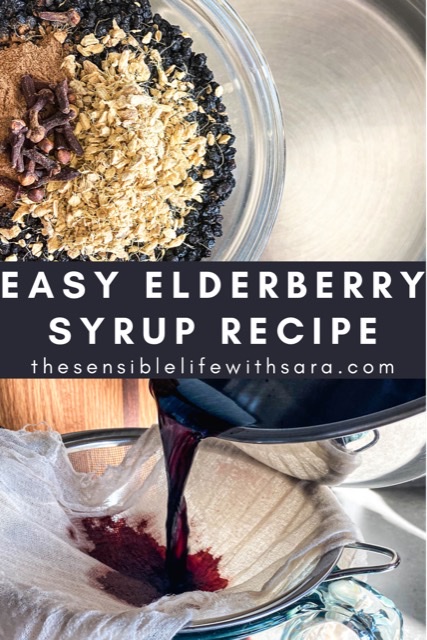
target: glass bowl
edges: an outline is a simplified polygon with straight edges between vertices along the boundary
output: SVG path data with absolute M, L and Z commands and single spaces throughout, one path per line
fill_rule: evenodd
M 221 261 L 258 260 L 268 240 L 281 203 L 285 172 L 285 146 L 282 116 L 278 97 L 270 70 L 252 34 L 228 3 L 223 0 L 153 0 L 152 9 L 173 24 L 178 25 L 194 39 L 194 51 L 208 55 L 208 66 L 212 69 L 216 81 L 224 86 L 224 101 L 236 141 L 237 157 L 237 168 L 234 174 L 238 184 L 222 210 L 224 236 L 217 241 L 210 260 Z
M 245 630 L 235 633 L 214 632 L 199 637 L 205 640 L 256 640 L 259 636 L 259 640 L 329 640 L 336 638 L 342 640 L 403 640 L 403 617 L 393 602 L 368 585 L 351 578 L 330 583 L 323 583 L 309 595 L 301 600 L 295 605 L 274 614 L 269 618 L 247 629 L 247 634 L 251 633 L 256 635 L 244 638 Z M 198 636 L 192 636 L 196 640 Z
M 330 583 L 324 583 L 309 596 L 298 603 L 296 607 L 288 610 L 288 620 L 275 636 L 275 640 L 311 640 L 332 637 L 339 637 L 345 640 L 403 640 L 403 619 L 393 602 L 379 593 L 371 587 L 354 579 L 349 579 Z

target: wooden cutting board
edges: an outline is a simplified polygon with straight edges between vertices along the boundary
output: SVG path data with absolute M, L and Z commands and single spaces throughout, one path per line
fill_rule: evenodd
M 40 429 L 50 427 L 61 433 L 102 428 L 135 427 L 148 426 L 157 421 L 155 404 L 148 390 L 148 380 L 121 380 L 116 379 L 86 380 L 66 379 L 62 380 L 42 379 L 6 379 L 0 381 L 0 426 L 12 429 L 19 429 L 26 425 L 36 425 Z

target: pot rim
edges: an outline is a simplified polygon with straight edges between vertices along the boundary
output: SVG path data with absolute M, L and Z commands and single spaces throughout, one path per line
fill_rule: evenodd
M 263 444 L 280 444 L 294 442 L 309 442 L 333 439 L 373 430 L 420 414 L 426 410 L 426 397 L 422 396 L 408 402 L 381 411 L 351 419 L 324 424 L 292 428 L 280 428 L 240 427 L 232 428 L 218 437 L 222 439 L 244 443 Z M 101 444 L 95 444 L 98 439 L 112 440 L 112 444 L 123 444 L 126 439 L 125 431 L 130 438 L 140 437 L 145 428 L 120 428 L 100 429 L 88 431 L 82 431 L 65 434 L 64 442 L 71 445 L 79 443 L 86 447 L 95 446 L 106 446 Z M 284 441 L 283 435 L 287 435 Z
M 376 429 L 417 415 L 425 411 L 426 407 L 426 397 L 422 396 L 405 403 L 376 412 L 357 417 L 331 423 L 289 428 L 284 427 L 268 428 L 246 426 L 233 428 L 219 436 L 224 439 L 243 443 L 274 444 L 282 444 L 286 442 L 308 442 L 333 439 Z M 286 440 L 282 439 L 286 434 Z

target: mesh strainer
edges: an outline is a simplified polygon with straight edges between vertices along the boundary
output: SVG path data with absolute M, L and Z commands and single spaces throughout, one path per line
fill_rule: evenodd
M 312 572 L 302 580 L 299 584 L 268 603 L 251 610 L 243 611 L 221 618 L 196 621 L 179 633 L 178 638 L 190 636 L 201 638 L 245 638 L 250 634 L 276 625 L 286 618 L 289 607 L 314 590 L 322 582 L 340 579 L 350 576 L 387 572 L 395 568 L 399 565 L 399 557 L 394 551 L 383 547 L 362 543 L 357 543 L 327 553 L 321 558 Z M 143 429 L 109 429 L 67 434 L 63 437 L 72 465 L 77 471 L 94 473 L 100 475 L 110 466 L 119 465 L 129 449 L 144 431 Z M 336 569 L 344 548 L 359 549 L 388 557 L 389 561 L 385 564 L 373 566 L 354 567 L 350 569 Z

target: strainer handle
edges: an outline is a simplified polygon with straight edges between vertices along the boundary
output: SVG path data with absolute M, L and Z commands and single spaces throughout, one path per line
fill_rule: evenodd
M 356 567 L 345 569 L 334 569 L 331 573 L 324 581 L 331 581 L 361 575 L 383 573 L 396 569 L 400 563 L 400 557 L 397 552 L 386 547 L 360 542 L 354 542 L 356 543 L 346 545 L 343 549 L 353 549 L 366 551 L 387 557 L 391 560 L 388 563 L 379 565 L 370 565 L 362 567 Z
M 380 435 L 379 430 L 375 429 L 365 433 L 367 434 L 364 435 L 368 435 L 372 438 L 365 444 L 361 444 L 363 445 L 356 449 L 351 449 L 352 453 L 361 453 L 371 448 L 377 444 L 380 439 Z M 342 439 L 345 440 L 345 438 Z

